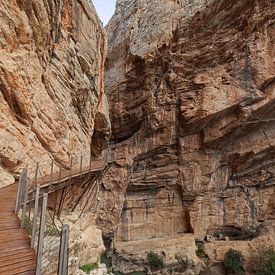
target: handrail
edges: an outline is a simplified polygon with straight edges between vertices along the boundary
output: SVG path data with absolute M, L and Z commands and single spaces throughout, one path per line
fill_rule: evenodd
M 20 174 L 15 207 L 15 213 L 18 214 L 22 208 L 21 221 L 21 227 L 27 229 L 28 224 L 27 223 L 27 206 L 29 211 L 29 217 L 31 212 L 32 203 L 34 200 L 31 240 L 31 247 L 34 248 L 36 235 L 36 227 L 38 222 L 39 210 L 39 200 L 43 196 L 40 218 L 39 234 L 37 252 L 36 271 L 36 275 L 41 274 L 42 257 L 43 253 L 44 236 L 46 220 L 46 214 L 48 193 L 52 192 L 64 187 L 62 183 L 66 181 L 79 176 L 82 177 L 86 174 L 89 173 L 103 170 L 115 160 L 115 157 L 111 150 L 104 150 L 101 159 L 94 159 L 90 156 L 88 161 L 83 155 L 79 157 L 70 158 L 69 162 L 69 169 L 63 170 L 62 161 L 59 162 L 58 171 L 55 172 L 54 165 L 54 160 L 52 160 L 50 165 L 46 164 L 50 171 L 49 174 L 43 174 L 41 164 L 37 161 L 33 178 L 28 177 L 28 173 L 27 168 L 24 168 Z M 68 240 L 69 229 L 66 225 L 61 231 L 62 234 L 61 239 L 60 249 L 62 249 L 59 259 L 60 260 L 59 265 L 60 274 L 67 274 Z M 57 188 L 53 189 L 53 185 L 57 185 Z M 41 192 L 46 189 L 48 191 Z
M 96 170 L 100 170 L 104 168 L 107 164 L 114 161 L 115 157 L 113 151 L 109 149 L 103 151 L 101 159 L 95 159 L 91 156 L 85 158 L 83 155 L 77 156 L 71 156 L 69 160 L 64 162 L 60 160 L 58 164 L 54 166 L 54 160 L 52 159 L 51 163 L 45 163 L 45 161 L 43 166 L 40 162 L 36 162 L 36 166 L 34 176 L 31 180 L 32 184 L 30 185 L 35 185 L 40 184 L 41 187 L 52 184 L 60 183 L 60 182 L 72 177 L 77 176 L 81 176 L 92 171 L 94 171 L 93 164 L 101 164 L 96 167 L 95 166 Z M 63 163 L 68 163 L 68 165 L 65 165 L 65 170 Z M 48 173 L 43 172 L 47 169 Z M 56 169 L 58 166 L 58 170 Z

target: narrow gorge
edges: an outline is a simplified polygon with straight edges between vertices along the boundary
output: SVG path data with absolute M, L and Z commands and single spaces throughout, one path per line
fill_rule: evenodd
M 66 203 L 63 215 L 65 221 L 73 222 L 72 229 L 73 243 L 69 274 L 86 274 L 77 269 L 88 261 L 99 261 L 102 251 L 111 258 L 113 274 L 203 274 L 220 275 L 225 274 L 223 263 L 226 252 L 232 249 L 242 252 L 245 260 L 244 274 L 257 274 L 250 270 L 251 255 L 261 247 L 275 247 L 275 0 L 117 0 L 115 13 L 104 29 L 92 3 L 87 0 L 2 0 L 0 4 L 0 99 L 0 187 L 5 187 L 18 181 L 21 170 L 27 165 L 31 175 L 35 172 L 36 162 L 47 163 L 53 161 L 56 170 L 61 164 L 64 170 L 69 170 L 72 156 L 85 156 L 84 161 L 88 166 L 89 158 L 98 159 L 106 149 L 112 151 L 113 161 L 96 180 L 98 187 L 96 194 L 83 191 L 83 196 L 78 196 L 82 189 L 71 195 L 74 207 Z M 164 264 L 154 271 L 147 257 L 151 252 L 160 257 Z M 72 181 L 74 185 L 92 182 L 95 178 L 87 176 Z M 50 166 L 41 165 L 41 173 L 47 175 Z M 58 202 L 62 197 L 60 191 L 52 201 Z M 96 207 L 87 207 L 92 201 L 96 201 Z

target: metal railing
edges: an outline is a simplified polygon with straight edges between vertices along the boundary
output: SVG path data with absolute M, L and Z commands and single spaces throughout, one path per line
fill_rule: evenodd
M 94 170 L 100 170 L 104 168 L 108 163 L 113 162 L 115 158 L 114 153 L 111 149 L 107 149 L 102 152 L 102 158 L 96 159 L 91 156 L 87 157 L 83 155 L 75 156 L 75 155 L 70 157 L 66 160 L 59 160 L 55 161 L 53 160 L 46 162 L 35 162 L 35 169 L 33 175 L 31 179 L 32 186 L 36 186 L 38 184 L 42 187 L 48 186 L 50 192 L 52 186 L 60 183 L 65 180 L 70 179 L 77 176 L 81 176 Z
M 99 165 L 95 168 L 101 171 L 109 163 L 114 161 L 114 155 L 111 150 L 107 150 L 103 151 L 101 159 L 86 158 L 82 156 L 72 157 L 66 162 L 59 161 L 57 166 L 52 159 L 51 163 L 41 163 L 37 162 L 35 168 L 33 178 L 28 177 L 28 169 L 24 168 L 21 173 L 19 178 L 18 189 L 16 197 L 15 212 L 17 215 L 21 214 L 21 227 L 31 232 L 31 247 L 35 249 L 36 238 L 37 232 L 38 234 L 36 268 L 36 275 L 40 275 L 41 273 L 46 220 L 46 215 L 48 198 L 48 194 L 51 190 L 53 185 L 58 184 L 75 176 L 79 176 L 81 177 L 85 174 L 95 170 L 94 164 Z M 68 246 L 69 234 L 69 225 L 63 225 L 61 230 L 60 246 L 58 268 L 58 274 L 63 275 L 68 274 L 68 264 L 69 250 Z M 32 213 L 32 223 L 30 223 L 31 217 L 31 211 Z M 43 188 L 46 192 L 41 192 Z M 101 160 L 102 168 L 100 165 L 99 166 Z M 39 221 L 39 229 L 37 228 Z M 49 171 L 48 174 L 44 171 Z M 48 187 L 46 190 L 44 186 Z

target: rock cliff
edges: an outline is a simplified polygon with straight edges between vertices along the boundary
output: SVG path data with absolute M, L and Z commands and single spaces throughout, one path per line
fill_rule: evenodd
M 101 205 L 97 221 L 107 239 L 112 238 L 114 247 L 128 247 L 149 239 L 174 237 L 191 233 L 195 239 L 203 239 L 207 234 L 218 235 L 223 232 L 234 232 L 252 225 L 256 226 L 275 219 L 275 58 L 274 0 L 257 1 L 197 0 L 189 1 L 185 0 L 171 1 L 119 0 L 113 17 L 107 27 L 109 41 L 105 85 L 111 108 L 112 137 L 116 154 L 116 162 L 102 182 Z
M 64 166 L 68 165 L 70 156 L 83 154 L 89 158 L 90 153 L 97 156 L 106 145 L 110 132 L 110 126 L 107 101 L 104 91 L 103 81 L 104 75 L 104 64 L 107 50 L 106 35 L 93 7 L 88 0 L 24 0 L 20 1 L 11 0 L 0 2 L 0 111 L 0 187 L 12 183 L 22 168 L 28 163 L 31 175 L 36 161 L 40 161 L 42 171 L 49 173 L 49 164 L 52 158 L 57 164 L 60 160 Z

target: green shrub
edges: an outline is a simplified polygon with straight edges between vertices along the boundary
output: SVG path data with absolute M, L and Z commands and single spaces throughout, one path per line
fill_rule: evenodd
M 236 250 L 230 249 L 231 250 L 227 251 L 224 257 L 224 266 L 227 273 L 239 274 L 238 275 L 244 274 L 244 270 L 243 266 L 244 262 L 244 258 L 241 252 Z
M 249 228 L 244 229 L 241 234 L 239 238 L 241 240 L 251 240 L 259 236 L 259 233 L 256 228 L 251 227 L 247 227 Z
M 106 265 L 107 270 L 108 274 L 112 272 L 112 259 L 105 254 L 107 253 L 103 253 L 101 256 L 100 262 Z
M 196 255 L 200 258 L 207 259 L 209 258 L 205 251 L 203 246 L 199 246 L 196 251 Z
M 89 264 L 85 264 L 80 267 L 80 269 L 84 272 L 88 274 L 90 273 L 90 271 L 98 269 L 98 263 L 94 262 L 96 263 Z
M 33 224 L 32 220 L 28 217 L 25 217 L 25 228 L 29 235 L 32 235 L 32 228 Z
M 264 248 L 266 249 L 262 249 L 254 255 L 252 256 L 251 261 L 251 268 L 254 274 L 259 275 L 275 275 L 275 250 L 272 248 Z
M 146 273 L 144 272 L 132 272 L 127 275 L 146 275 Z
M 162 258 L 156 253 L 152 251 L 147 254 L 147 258 L 149 265 L 152 270 L 155 270 L 160 269 L 164 267 L 164 263 Z
M 125 274 L 127 273 L 123 273 L 116 271 L 118 272 L 114 272 L 115 275 L 145 275 L 148 273 L 137 271 L 139 272 L 133 272 L 129 273 Z
M 55 226 L 50 226 L 46 227 L 44 235 L 47 236 L 58 236 L 59 234 L 59 232 Z

